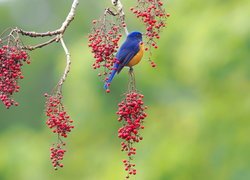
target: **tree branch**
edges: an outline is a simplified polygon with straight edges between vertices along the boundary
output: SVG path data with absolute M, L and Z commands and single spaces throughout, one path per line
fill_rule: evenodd
M 79 0 L 74 0 L 72 4 L 71 9 L 68 15 L 62 25 L 59 31 L 63 34 L 64 33 L 66 29 L 73 20 L 75 16 L 76 8 L 78 6 L 79 2 Z
M 79 0 L 71 0 L 73 1 L 71 7 L 71 8 L 66 18 L 62 24 L 61 27 L 53 31 L 44 32 L 26 31 L 22 30 L 22 29 L 17 27 L 13 29 L 10 30 L 10 32 L 7 37 L 7 44 L 12 43 L 24 50 L 30 50 L 30 51 L 34 50 L 38 48 L 41 48 L 50 44 L 54 42 L 58 42 L 60 41 L 66 55 L 66 66 L 63 74 L 57 85 L 57 91 L 61 93 L 63 83 L 64 83 L 70 70 L 70 66 L 71 62 L 70 55 L 68 48 L 67 48 L 63 39 L 64 32 L 65 32 L 67 28 L 73 20 L 75 16 L 76 12 L 76 9 L 79 3 Z M 43 37 L 49 37 L 50 35 L 50 39 L 45 42 L 35 45 L 24 45 L 21 40 L 20 35 L 26 36 L 34 38 Z
M 71 7 L 70 11 L 64 22 L 63 22 L 61 27 L 59 29 L 52 31 L 45 32 L 41 33 L 32 31 L 25 31 L 19 28 L 14 29 L 17 30 L 15 31 L 23 35 L 31 37 L 39 37 L 52 36 L 60 34 L 62 34 L 64 33 L 66 29 L 74 18 L 75 17 L 75 13 L 77 5 L 79 4 L 79 0 L 74 0 Z

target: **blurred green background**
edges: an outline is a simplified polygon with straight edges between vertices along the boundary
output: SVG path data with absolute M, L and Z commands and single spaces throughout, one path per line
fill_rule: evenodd
M 199 1 L 170 0 L 164 3 L 171 16 L 159 42 L 159 49 L 154 52 L 154 58 L 157 65 L 157 69 L 152 69 L 146 59 L 136 67 L 137 88 L 145 95 L 145 102 L 149 107 L 145 130 L 142 132 L 144 140 L 136 146 L 138 150 L 135 161 L 137 165 L 138 175 L 130 179 L 143 180 L 250 180 L 250 22 L 250 0 L 221 0 Z M 45 125 L 44 106 L 45 101 L 43 94 L 50 91 L 57 82 L 63 71 L 65 63 L 64 52 L 59 44 L 54 44 L 30 53 L 33 63 L 24 67 L 25 80 L 20 81 L 22 91 L 15 95 L 15 99 L 20 103 L 20 107 L 13 107 L 7 111 L 0 103 L 0 180 L 117 180 L 126 177 L 121 160 L 125 158 L 125 154 L 120 151 L 120 141 L 117 137 L 117 130 L 120 126 L 116 119 L 117 104 L 122 98 L 121 94 L 126 90 L 128 75 L 125 71 L 115 78 L 112 87 L 112 94 L 105 94 L 102 82 L 98 79 L 97 74 L 91 67 L 93 60 L 90 50 L 87 46 L 87 35 L 91 28 L 91 20 L 99 17 L 102 13 L 104 8 L 110 5 L 110 0 L 103 1 L 95 0 L 91 1 L 81 0 L 77 12 L 76 18 L 65 33 L 65 40 L 72 54 L 72 70 L 63 88 L 64 102 L 69 113 L 75 121 L 75 128 L 67 139 L 67 151 L 64 161 L 65 168 L 54 172 L 49 159 L 49 146 L 57 139 Z M 0 0 L 0 32 L 9 27 L 20 27 L 26 30 L 43 31 L 53 30 L 60 26 L 69 10 L 71 4 L 71 0 Z M 125 8 L 129 30 L 142 30 L 143 26 L 133 16 L 129 11 L 129 7 L 133 5 L 133 1 L 123 0 Z M 26 44 L 39 42 L 39 40 L 22 39 Z

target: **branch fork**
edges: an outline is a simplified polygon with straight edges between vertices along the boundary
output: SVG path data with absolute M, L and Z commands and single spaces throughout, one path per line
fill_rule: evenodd
M 70 70 L 71 59 L 69 51 L 63 39 L 63 36 L 67 28 L 73 20 L 75 16 L 76 12 L 76 9 L 79 3 L 79 0 L 73 0 L 73 2 L 71 6 L 71 8 L 66 18 L 62 24 L 61 27 L 55 30 L 46 32 L 42 32 L 26 31 L 22 29 L 17 27 L 11 30 L 7 38 L 8 39 L 12 38 L 20 47 L 22 49 L 31 51 L 46 46 L 55 42 L 61 42 L 61 45 L 65 53 L 66 57 L 66 66 L 63 74 L 57 85 L 58 91 L 61 93 L 62 86 L 65 81 L 68 74 Z M 20 35 L 25 36 L 32 37 L 30 38 L 47 37 L 52 37 L 47 41 L 39 44 L 33 45 L 24 45 L 22 44 L 20 39 Z

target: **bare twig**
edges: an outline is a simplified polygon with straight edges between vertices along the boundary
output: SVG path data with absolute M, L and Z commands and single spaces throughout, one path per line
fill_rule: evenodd
M 105 9 L 104 15 L 106 15 L 108 13 L 112 15 L 113 16 L 117 16 L 118 14 L 119 13 L 115 12 L 109 8 Z
M 79 0 L 74 0 L 71 7 L 70 11 L 64 22 L 63 21 L 62 25 L 59 29 L 52 31 L 45 32 L 41 33 L 29 31 L 25 31 L 21 29 L 17 28 L 16 27 L 16 32 L 17 32 L 23 35 L 31 37 L 39 37 L 52 36 L 60 34 L 62 34 L 64 33 L 66 29 L 74 18 L 75 17 L 75 13 L 77 5 L 79 4 Z
M 71 60 L 69 51 L 66 46 L 62 37 L 61 36 L 60 41 L 62 46 L 65 52 L 66 56 L 66 65 L 63 76 L 61 78 L 58 85 L 59 87 L 60 92 L 61 90 L 62 84 L 64 83 L 68 74 L 70 70 Z
M 79 3 L 79 0 L 74 0 L 72 4 L 71 9 L 66 19 L 63 23 L 59 31 L 63 34 L 64 33 L 66 29 L 73 20 L 75 16 L 76 8 Z
M 41 48 L 54 42 L 57 42 L 61 39 L 57 37 L 62 37 L 65 31 L 74 18 L 75 16 L 76 8 L 79 3 L 79 0 L 74 0 L 71 7 L 70 11 L 67 16 L 65 20 L 62 24 L 61 27 L 53 31 L 44 32 L 40 33 L 40 32 L 29 31 L 25 31 L 20 28 L 15 27 L 17 28 L 12 29 L 9 35 L 10 36 L 12 36 L 14 33 L 23 35 L 24 36 L 34 37 L 35 38 L 40 37 L 53 36 L 57 36 L 50 39 L 46 42 L 39 44 L 31 46 L 24 46 L 21 48 L 28 50 L 34 50 L 38 48 Z
M 37 45 L 31 46 L 23 46 L 22 48 L 26 50 L 30 50 L 30 51 L 34 50 L 38 48 L 41 48 L 58 40 L 58 37 L 55 37 L 43 43 Z

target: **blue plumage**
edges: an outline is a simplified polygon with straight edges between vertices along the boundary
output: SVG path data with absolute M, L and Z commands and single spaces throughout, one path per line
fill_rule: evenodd
M 105 83 L 104 88 L 107 89 L 108 89 L 108 85 L 113 79 L 116 73 L 118 74 L 123 68 L 123 67 L 127 65 L 131 60 L 140 50 L 140 42 L 142 42 L 142 34 L 139 32 L 131 32 L 127 37 L 127 38 L 118 51 L 116 55 L 116 57 L 119 62 L 114 64 L 113 69 L 108 79 Z

